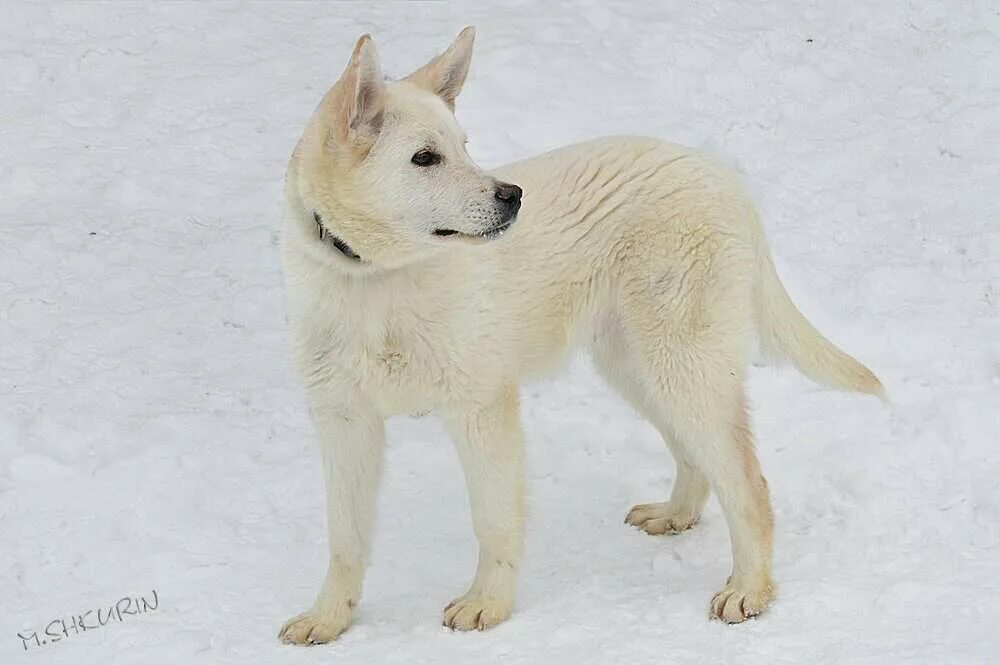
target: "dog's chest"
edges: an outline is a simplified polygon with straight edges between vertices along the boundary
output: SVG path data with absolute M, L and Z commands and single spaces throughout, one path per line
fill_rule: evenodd
M 336 399 L 361 400 L 377 408 L 385 416 L 436 410 L 482 392 L 506 373 L 511 373 L 509 346 L 502 341 L 510 338 L 497 323 L 482 313 L 490 311 L 479 292 L 449 273 L 376 281 L 342 281 L 311 279 L 307 272 L 299 282 L 293 273 L 289 291 L 290 315 L 296 334 L 306 382 Z
M 406 330 L 397 325 L 387 325 L 386 329 L 373 336 L 360 340 L 356 353 L 364 378 L 373 386 L 384 390 L 396 386 L 407 387 L 415 383 L 422 383 L 438 364 L 435 351 L 431 346 L 421 340 L 426 339 L 420 331 L 412 329 Z
M 346 373 L 354 384 L 360 388 L 366 399 L 373 401 L 387 414 L 412 413 L 434 409 L 448 392 L 455 381 L 454 370 L 455 364 L 450 362 L 449 353 L 451 331 L 447 326 L 428 322 L 404 310 L 374 320 L 356 321 L 333 327 L 328 341 L 330 357 L 335 356 L 340 371 Z

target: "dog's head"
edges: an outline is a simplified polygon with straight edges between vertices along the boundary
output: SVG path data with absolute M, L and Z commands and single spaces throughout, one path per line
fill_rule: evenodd
M 334 264 L 347 266 L 351 262 L 386 267 L 405 265 L 454 242 L 481 243 L 498 237 L 514 222 L 522 200 L 520 187 L 499 181 L 476 167 L 466 151 L 466 138 L 454 115 L 454 104 L 468 73 L 475 33 L 472 27 L 464 29 L 448 49 L 402 81 L 384 81 L 374 44 L 368 34 L 359 39 L 346 70 L 320 103 L 294 152 L 287 182 L 290 198 L 298 202 L 295 229 L 316 253 L 327 252 Z

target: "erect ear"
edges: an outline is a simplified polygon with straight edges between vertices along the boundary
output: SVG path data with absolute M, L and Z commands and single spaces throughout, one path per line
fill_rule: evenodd
M 337 84 L 340 89 L 337 109 L 336 126 L 339 135 L 344 139 L 363 138 L 374 138 L 381 128 L 384 117 L 385 105 L 385 85 L 379 64 L 376 50 L 370 35 L 366 34 L 359 38 L 347 67 Z
M 463 29 L 451 46 L 444 52 L 410 75 L 406 79 L 440 96 L 450 108 L 454 109 L 454 103 L 464 84 L 469 68 L 475 36 L 475 28 L 470 26 Z

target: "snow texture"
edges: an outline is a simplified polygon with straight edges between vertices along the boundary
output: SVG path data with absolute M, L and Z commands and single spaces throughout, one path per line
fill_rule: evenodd
M 472 3 L 364 2 L 6 2 L 0 17 L 0 663 L 534 664 L 585 663 L 990 663 L 1000 649 L 1000 202 L 1000 6 L 992 0 L 945 0 Z M 727 529 L 714 499 L 697 528 L 676 537 L 650 537 L 621 523 L 631 504 L 666 499 L 674 470 L 656 433 L 602 385 L 585 359 L 551 381 L 525 387 L 523 415 L 529 446 L 530 515 L 518 606 L 511 621 L 485 634 L 454 634 L 441 627 L 441 609 L 471 581 L 476 551 L 463 482 L 454 451 L 434 419 L 394 420 L 373 562 L 355 626 L 335 644 L 309 649 L 281 645 L 275 635 L 283 620 L 311 604 L 326 565 L 322 482 L 302 392 L 293 371 L 276 244 L 281 181 L 288 153 L 320 97 L 339 74 L 358 35 L 373 32 L 388 74 L 402 76 L 444 47 L 466 23 L 480 27 L 473 71 L 458 108 L 476 159 L 486 167 L 606 133 L 648 134 L 702 147 L 738 167 L 761 205 L 780 271 L 799 306 L 830 336 L 885 379 L 893 404 L 817 388 L 788 368 L 754 368 L 750 386 L 759 451 L 775 505 L 777 602 L 763 618 L 733 628 L 707 619 L 709 599 L 729 574 Z M 26 651 L 16 633 L 156 589 L 158 609 Z

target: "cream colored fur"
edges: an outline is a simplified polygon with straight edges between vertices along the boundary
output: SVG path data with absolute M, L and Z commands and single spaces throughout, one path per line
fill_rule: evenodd
M 371 38 L 362 37 L 343 76 L 317 109 L 291 159 L 287 177 L 283 252 L 289 308 L 298 358 L 320 442 L 327 487 L 330 558 L 328 573 L 313 607 L 282 627 L 282 640 L 303 644 L 329 641 L 350 627 L 369 553 L 384 444 L 384 420 L 391 415 L 431 411 L 441 416 L 457 446 L 468 485 L 481 556 L 469 591 L 445 607 L 444 624 L 462 630 L 487 628 L 509 618 L 514 604 L 524 519 L 523 437 L 517 388 L 523 380 L 556 370 L 580 347 L 588 348 L 607 381 L 661 432 L 677 461 L 677 479 L 669 501 L 633 507 L 626 521 L 652 534 L 681 532 L 696 523 L 712 487 L 724 511 L 732 540 L 733 573 L 711 604 L 711 616 L 735 623 L 762 612 L 775 595 L 771 575 L 772 516 L 767 487 L 755 454 L 743 393 L 748 347 L 755 331 L 771 355 L 788 357 L 808 376 L 831 386 L 881 395 L 881 384 L 872 373 L 821 336 L 795 308 L 776 275 L 754 207 L 733 175 L 691 149 L 649 138 L 613 137 L 573 145 L 485 174 L 468 158 L 452 109 L 468 68 L 474 32 L 466 28 L 449 50 L 403 82 L 383 82 Z M 476 236 L 501 220 L 493 194 L 497 179 L 521 185 L 525 193 L 517 222 L 504 236 L 487 243 Z M 313 214 L 362 258 L 354 262 L 319 237 Z M 411 164 L 411 155 L 428 146 L 443 157 L 430 168 Z M 439 228 L 460 231 L 446 238 L 433 234 Z

